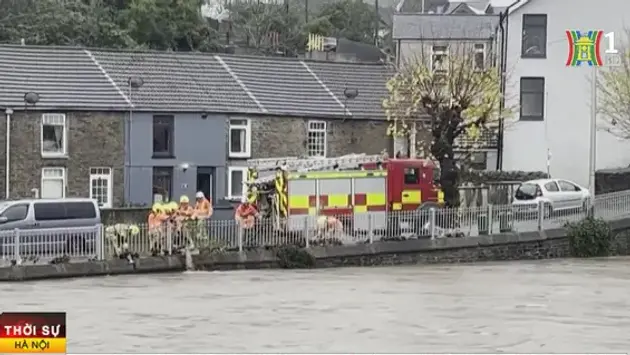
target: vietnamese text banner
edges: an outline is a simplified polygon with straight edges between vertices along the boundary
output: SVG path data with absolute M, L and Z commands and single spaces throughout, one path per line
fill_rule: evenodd
M 66 354 L 66 312 L 49 313 L 11 312 L 3 312 L 0 316 L 0 354 L 27 353 Z

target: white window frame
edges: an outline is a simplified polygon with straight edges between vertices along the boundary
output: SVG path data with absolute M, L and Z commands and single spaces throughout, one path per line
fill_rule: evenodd
M 62 194 L 61 198 L 65 198 L 66 196 L 67 176 L 66 169 L 63 167 L 45 167 L 41 169 L 41 176 L 39 196 L 40 198 L 43 194 L 43 189 L 44 181 L 47 180 L 57 180 L 61 179 L 62 181 Z M 62 171 L 62 175 L 61 178 L 57 178 L 45 177 L 45 171 L 51 171 L 53 170 Z
M 482 71 L 486 69 L 486 59 L 487 61 L 486 54 L 486 45 L 482 43 L 478 43 L 474 44 L 474 51 L 473 64 L 476 71 Z M 483 65 L 482 67 L 478 67 L 476 57 L 478 53 L 481 53 L 483 57 L 483 62 L 482 60 Z
M 43 158 L 53 158 L 66 157 L 68 152 L 67 143 L 68 145 L 68 139 L 67 118 L 65 114 L 59 113 L 44 113 L 41 118 L 40 127 L 40 146 L 41 154 Z M 45 125 L 59 125 L 53 122 L 56 120 L 61 120 L 63 128 L 62 151 L 60 152 L 44 152 L 44 144 L 43 129 Z M 51 121 L 54 123 L 46 123 Z
M 307 141 L 307 155 L 310 157 L 325 158 L 327 155 L 327 122 L 320 120 L 308 120 Z M 323 133 L 323 155 L 317 154 L 313 155 L 311 150 L 310 133 Z
M 433 45 L 431 48 L 431 60 L 430 65 L 431 71 L 435 74 L 441 74 L 445 75 L 448 74 L 449 49 L 447 45 Z M 445 55 L 445 59 L 444 63 L 445 69 L 439 70 L 434 68 L 435 62 L 435 57 L 439 55 L 444 57 Z M 436 50 L 436 48 L 440 48 L 441 50 Z M 446 48 L 442 50 L 441 48 Z
M 232 176 L 232 172 L 237 171 L 241 171 L 243 179 L 241 183 L 242 185 L 242 190 L 244 193 L 246 189 L 247 173 L 248 168 L 246 167 L 234 166 L 230 166 L 227 171 L 228 175 L 227 180 L 227 189 L 228 187 L 227 194 L 229 199 L 238 199 L 242 198 L 242 194 L 241 196 L 236 196 L 232 195 L 232 189 L 233 185 Z
M 93 194 L 93 188 L 92 184 L 94 179 L 103 179 L 107 180 L 107 203 L 98 206 L 105 208 L 111 208 L 113 200 L 113 173 L 111 167 L 90 167 L 89 184 L 89 195 L 90 199 L 93 199 L 98 201 Z
M 251 158 L 251 141 L 252 137 L 251 132 L 251 120 L 247 118 L 231 117 L 229 120 L 228 145 L 228 152 L 230 158 Z M 232 152 L 231 150 L 232 146 L 231 142 L 232 134 L 232 130 L 245 130 L 245 152 Z M 237 120 L 246 121 L 246 124 L 232 124 L 232 122 Z

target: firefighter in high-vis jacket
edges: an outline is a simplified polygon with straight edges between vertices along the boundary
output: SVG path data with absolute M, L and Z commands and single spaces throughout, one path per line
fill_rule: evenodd
M 148 217 L 148 230 L 151 246 L 151 253 L 155 256 L 166 250 L 166 234 L 167 230 L 166 221 L 168 220 L 168 216 L 165 210 L 165 206 L 161 203 L 156 203 L 152 206 L 152 210 Z
M 260 215 L 254 204 L 250 203 L 246 197 L 241 198 L 241 204 L 237 208 L 235 212 L 235 219 L 241 228 L 246 229 L 252 229 L 255 224 L 255 220 L 260 217 Z
M 140 233 L 139 226 L 132 224 L 123 224 L 121 223 L 110 226 L 105 229 L 105 238 L 111 243 L 113 250 L 113 256 L 123 259 L 127 259 L 131 263 L 133 263 L 135 258 L 139 256 L 137 252 L 134 252 L 131 246 L 135 239 Z
M 321 237 L 326 239 L 331 238 L 340 237 L 343 233 L 344 227 L 342 222 L 337 218 L 333 216 L 325 216 L 323 215 L 318 217 L 317 222 L 317 234 Z

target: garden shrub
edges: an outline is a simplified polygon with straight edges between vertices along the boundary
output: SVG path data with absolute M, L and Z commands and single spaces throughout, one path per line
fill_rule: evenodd
M 613 244 L 613 234 L 609 225 L 603 219 L 590 217 L 583 220 L 566 224 L 567 234 L 569 241 L 570 254 L 575 257 L 591 257 L 606 256 L 610 255 Z

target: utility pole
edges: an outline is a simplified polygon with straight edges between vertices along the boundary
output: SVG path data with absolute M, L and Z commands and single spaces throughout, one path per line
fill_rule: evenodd
M 597 66 L 592 66 L 591 89 L 591 106 L 590 129 L 589 169 L 589 191 L 594 197 L 595 191 L 595 182 L 596 160 L 596 150 L 597 107 Z M 590 198 L 591 206 L 594 206 L 594 198 Z
M 379 5 L 379 1 L 375 0 L 375 6 L 374 11 L 375 9 L 374 26 L 374 45 L 378 47 L 379 34 L 380 22 Z
M 308 23 L 309 19 L 309 0 L 304 0 L 305 2 L 305 19 L 305 23 Z

